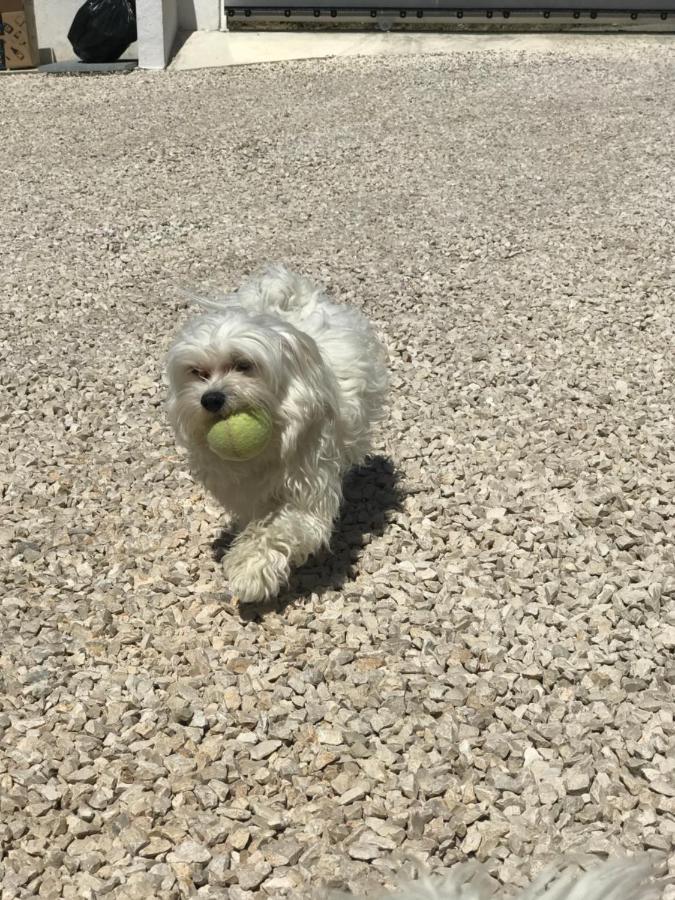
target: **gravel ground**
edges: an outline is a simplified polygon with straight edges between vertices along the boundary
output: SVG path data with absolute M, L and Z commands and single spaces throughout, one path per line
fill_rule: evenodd
M 645 45 L 618 38 L 548 54 L 480 53 L 449 57 L 312 62 L 201 73 L 80 78 L 10 77 L 0 82 L 3 159 L 0 504 L 3 592 L 0 608 L 0 876 L 3 898 L 323 897 L 327 886 L 366 891 L 415 866 L 441 871 L 470 856 L 508 886 L 520 885 L 560 852 L 670 851 L 675 829 L 672 663 L 675 633 L 673 358 L 675 47 L 660 39 Z M 301 570 L 278 608 L 240 615 L 228 604 L 218 561 L 224 542 L 217 510 L 190 478 L 164 418 L 163 355 L 187 308 L 178 288 L 218 280 L 229 286 L 267 259 L 282 259 L 323 280 L 338 298 L 366 309 L 392 352 L 391 415 L 378 434 L 374 461 L 351 477 L 332 555 Z

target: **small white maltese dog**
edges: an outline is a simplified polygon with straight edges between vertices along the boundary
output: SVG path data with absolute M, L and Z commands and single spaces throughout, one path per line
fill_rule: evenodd
M 222 562 L 231 591 L 240 602 L 253 603 L 272 599 L 288 580 L 291 567 L 301 564 L 314 552 L 328 545 L 342 497 L 342 477 L 350 466 L 361 463 L 369 450 L 371 425 L 380 417 L 387 381 L 386 356 L 369 323 L 358 310 L 332 303 L 315 283 L 280 266 L 273 266 L 246 282 L 238 291 L 220 298 L 198 301 L 209 311 L 189 322 L 169 350 L 168 365 L 170 388 L 168 410 L 178 442 L 187 448 L 193 473 L 228 512 L 231 524 L 241 530 Z M 209 448 L 205 436 L 217 420 L 251 408 L 263 408 L 273 422 L 273 440 L 259 456 L 246 461 L 224 461 Z

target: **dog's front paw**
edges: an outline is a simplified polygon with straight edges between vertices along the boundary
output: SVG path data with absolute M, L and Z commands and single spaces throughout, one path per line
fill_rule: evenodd
M 261 552 L 260 548 L 242 543 L 233 546 L 223 559 L 223 570 L 228 582 L 230 590 L 242 603 L 261 603 L 273 599 L 288 579 L 289 567 L 287 558 L 277 550 L 270 550 L 266 553 Z

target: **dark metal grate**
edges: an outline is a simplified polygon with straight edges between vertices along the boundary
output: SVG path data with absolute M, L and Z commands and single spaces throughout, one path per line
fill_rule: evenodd
M 501 20 L 517 17 L 540 18 L 546 20 L 568 18 L 579 22 L 587 19 L 600 26 L 605 17 L 626 19 L 635 22 L 639 20 L 675 21 L 675 0 L 516 0 L 493 3 L 482 0 L 467 0 L 455 5 L 444 0 L 382 0 L 375 5 L 371 0 L 351 0 L 343 5 L 332 0 L 326 3 L 315 0 L 294 0 L 286 5 L 263 0 L 247 0 L 241 3 L 229 3 L 225 0 L 224 9 L 228 18 L 267 17 L 285 19 L 325 19 L 348 18 L 377 19 L 381 17 L 433 21 L 439 19 Z

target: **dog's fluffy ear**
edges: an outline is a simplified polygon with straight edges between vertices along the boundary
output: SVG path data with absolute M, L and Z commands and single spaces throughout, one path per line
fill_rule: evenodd
M 302 438 L 314 427 L 330 428 L 336 419 L 337 403 L 336 388 L 331 374 L 324 364 L 317 346 L 310 336 L 288 327 L 281 336 L 285 371 L 288 377 L 286 392 L 281 401 L 281 408 L 285 424 L 282 440 L 282 455 L 293 456 L 301 447 Z
M 214 287 L 204 286 L 198 290 L 194 289 L 178 288 L 177 293 L 184 301 L 190 305 L 194 305 L 207 312 L 221 312 L 229 307 L 238 305 L 238 296 L 236 292 L 224 292 Z

